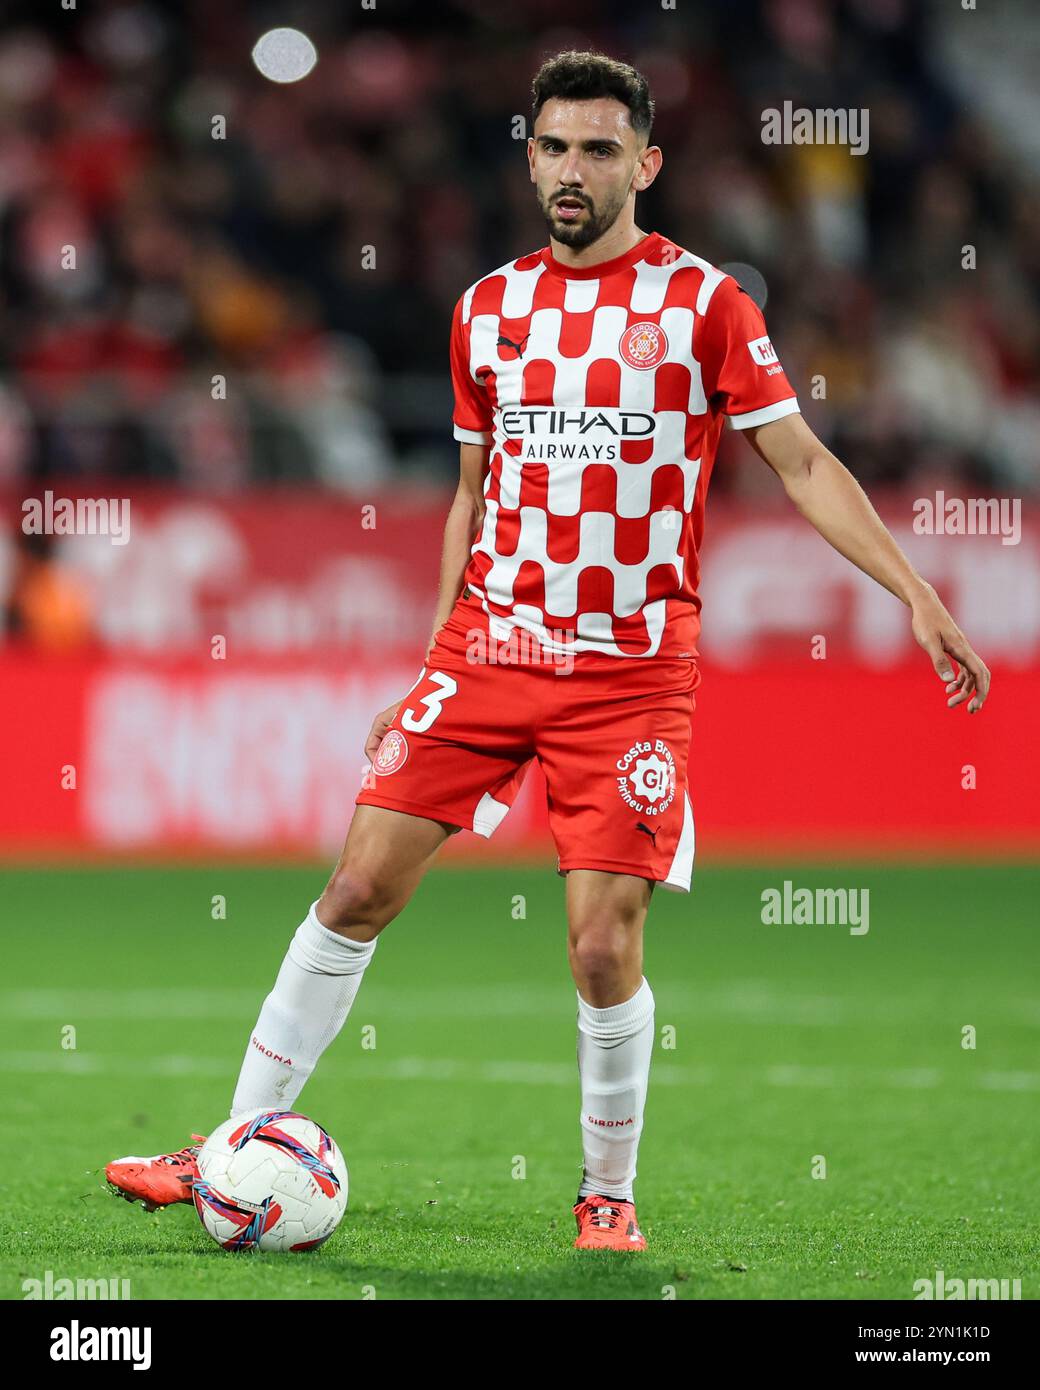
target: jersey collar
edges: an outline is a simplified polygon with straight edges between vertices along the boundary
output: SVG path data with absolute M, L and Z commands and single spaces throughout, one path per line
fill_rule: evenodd
M 549 271 L 562 277 L 572 279 L 602 279 L 629 268 L 645 258 L 656 250 L 662 239 L 659 233 L 651 232 L 627 252 L 615 258 L 584 267 L 579 268 L 566 265 L 557 260 L 549 246 L 543 248 L 540 254 L 543 263 Z

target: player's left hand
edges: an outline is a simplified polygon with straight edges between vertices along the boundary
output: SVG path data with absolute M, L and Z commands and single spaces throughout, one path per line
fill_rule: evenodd
M 912 628 L 915 639 L 931 658 L 936 673 L 946 683 L 947 705 L 951 709 L 969 699 L 968 714 L 981 710 L 990 688 L 991 675 L 988 668 L 972 647 L 930 585 L 924 585 L 921 594 L 912 604 Z

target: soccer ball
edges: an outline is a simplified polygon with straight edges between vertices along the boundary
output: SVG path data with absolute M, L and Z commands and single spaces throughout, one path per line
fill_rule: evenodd
M 198 1177 L 193 1186 L 194 1205 L 205 1229 L 225 1250 L 302 1251 L 317 1248 L 334 1233 L 347 1207 L 348 1171 L 341 1152 L 328 1133 L 312 1120 L 295 1112 L 263 1108 L 240 1114 L 220 1125 L 209 1137 L 197 1155 Z

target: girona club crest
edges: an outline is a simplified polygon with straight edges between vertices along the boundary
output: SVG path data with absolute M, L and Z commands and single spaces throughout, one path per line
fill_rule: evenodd
M 384 735 L 372 764 L 372 770 L 376 775 L 387 776 L 399 770 L 407 760 L 409 750 L 405 735 L 399 730 L 391 729 Z
M 668 340 L 662 327 L 655 323 L 647 321 L 632 325 L 622 334 L 619 345 L 620 356 L 629 366 L 639 370 L 650 369 L 657 366 L 664 358 L 668 350 Z
M 619 795 L 634 810 L 642 814 L 657 816 L 668 810 L 676 794 L 677 776 L 674 758 L 668 745 L 661 739 L 637 740 L 616 764 L 618 775 L 616 779 Z

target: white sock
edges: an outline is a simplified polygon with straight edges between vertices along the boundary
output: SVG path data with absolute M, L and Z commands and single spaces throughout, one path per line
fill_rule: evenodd
M 654 1034 L 654 995 L 644 977 L 634 997 L 620 1004 L 597 1010 L 578 996 L 578 1059 L 581 1087 L 581 1124 L 584 1154 L 584 1176 L 577 1196 L 603 1195 L 632 1202 L 638 1144 L 642 1128 Z
M 323 1052 L 340 1032 L 361 984 L 363 973 L 373 954 L 378 937 L 367 943 L 356 942 L 324 927 L 316 917 L 316 902 L 297 930 L 281 966 L 274 988 L 265 1000 L 248 1045 L 231 1106 L 231 1116 L 259 1107 L 291 1108 Z

